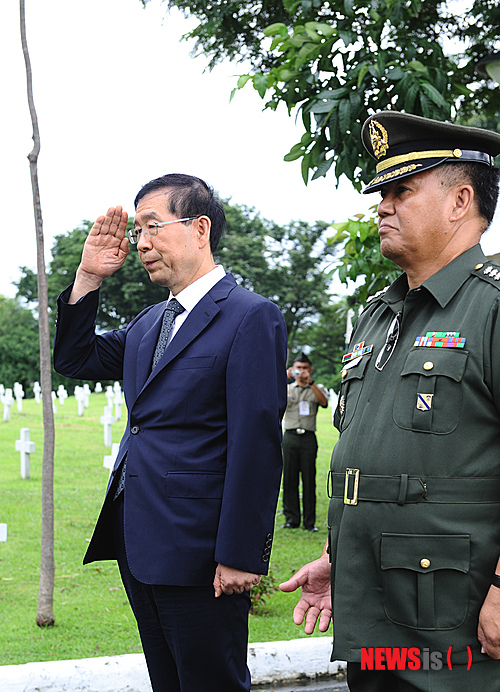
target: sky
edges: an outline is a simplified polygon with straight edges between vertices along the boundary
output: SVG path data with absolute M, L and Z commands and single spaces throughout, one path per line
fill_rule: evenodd
M 294 220 L 338 222 L 367 211 L 378 201 L 378 194 L 362 196 L 344 178 L 337 189 L 333 174 L 304 186 L 300 173 L 300 162 L 284 163 L 283 157 L 304 131 L 285 110 L 263 111 L 263 102 L 250 85 L 237 93 L 231 104 L 228 97 L 244 67 L 228 62 L 206 72 L 207 58 L 190 56 L 192 45 L 180 38 L 193 24 L 177 11 L 167 12 L 159 0 L 153 0 L 144 11 L 140 0 L 26 0 L 26 23 L 41 144 L 38 168 L 47 263 L 54 236 L 75 228 L 83 219 L 93 220 L 110 206 L 120 204 L 132 214 L 134 194 L 149 180 L 170 172 L 190 173 L 206 180 L 226 199 L 255 208 L 263 216 L 282 224 Z M 0 253 L 0 294 L 13 297 L 17 289 L 10 283 L 20 277 L 20 265 L 36 270 L 36 242 L 28 154 L 32 147 L 32 129 L 26 94 L 26 76 L 20 37 L 18 0 L 0 0 L 0 88 L 2 106 L 0 113 L 0 200 L 5 219 L 16 226 L 4 230 L 5 250 Z M 487 254 L 500 252 L 500 211 L 482 243 Z

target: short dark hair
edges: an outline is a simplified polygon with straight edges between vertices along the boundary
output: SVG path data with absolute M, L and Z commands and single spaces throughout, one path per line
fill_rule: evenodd
M 210 240 L 211 253 L 214 253 L 217 248 L 225 227 L 226 219 L 223 205 L 214 189 L 201 179 L 194 176 L 183 174 L 167 174 L 149 182 L 140 189 L 134 201 L 135 210 L 141 198 L 152 192 L 164 189 L 168 194 L 168 208 L 171 213 L 181 218 L 202 215 L 207 215 L 211 219 Z
M 479 213 L 488 222 L 488 228 L 493 219 L 497 204 L 499 192 L 500 169 L 479 163 L 466 163 L 445 163 L 439 167 L 439 171 L 443 176 L 445 184 L 449 187 L 459 184 L 466 181 L 473 187 Z

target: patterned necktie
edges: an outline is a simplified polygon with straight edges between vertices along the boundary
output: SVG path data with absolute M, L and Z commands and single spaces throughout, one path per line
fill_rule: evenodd
M 168 303 L 164 312 L 162 324 L 155 351 L 153 358 L 153 363 L 152 368 L 153 370 L 163 354 L 167 345 L 169 337 L 175 318 L 185 310 L 179 302 L 174 298 Z
M 167 345 L 169 336 L 176 316 L 185 311 L 181 304 L 174 298 L 168 303 L 163 316 L 163 320 L 153 359 L 153 369 L 163 354 Z M 116 500 L 125 487 L 127 458 L 125 457 L 123 461 L 117 488 L 113 499 Z

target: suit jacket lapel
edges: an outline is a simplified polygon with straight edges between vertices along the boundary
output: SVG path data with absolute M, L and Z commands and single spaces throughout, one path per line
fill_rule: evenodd
M 164 301 L 153 308 L 151 312 L 156 311 L 151 315 L 152 319 L 150 327 L 144 334 L 140 342 L 137 354 L 136 379 L 137 392 L 140 392 L 150 375 L 151 371 L 152 360 L 159 334 L 164 311 L 168 301 Z
M 148 362 L 141 365 L 141 371 L 145 388 L 154 377 L 155 377 L 194 340 L 198 337 L 220 311 L 217 302 L 226 298 L 231 291 L 236 285 L 234 278 L 231 274 L 227 274 L 198 302 L 165 350 L 154 371 L 150 373 L 152 358 L 159 332 L 161 318 L 166 304 L 162 304 L 163 306 L 160 313 L 151 329 L 144 336 L 141 345 L 142 360 Z M 149 368 L 149 372 L 145 371 Z

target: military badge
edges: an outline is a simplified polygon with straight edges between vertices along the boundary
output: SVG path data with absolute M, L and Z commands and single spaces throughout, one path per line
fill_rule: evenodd
M 423 411 L 429 411 L 432 406 L 432 402 L 433 394 L 417 393 L 417 409 Z
M 430 347 L 437 348 L 435 347 L 456 348 L 464 348 L 466 341 L 466 337 L 460 337 L 460 332 L 427 332 L 425 336 L 417 336 L 414 343 L 414 347 Z
M 365 346 L 364 341 L 354 345 L 353 350 L 349 353 L 345 354 L 342 359 L 342 364 L 346 363 L 366 354 L 371 353 L 373 349 L 373 345 Z
M 389 147 L 387 130 L 376 120 L 370 120 L 369 129 L 370 139 L 374 154 L 377 159 L 379 159 L 385 155 Z

